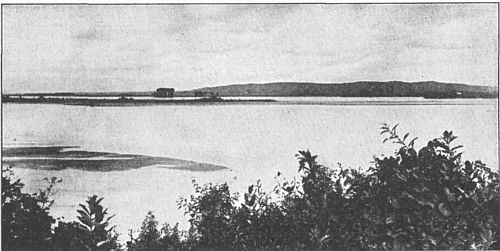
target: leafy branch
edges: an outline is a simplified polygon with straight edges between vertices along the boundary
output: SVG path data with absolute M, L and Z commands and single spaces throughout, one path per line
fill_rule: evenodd
M 410 135 L 411 134 L 407 133 L 401 139 L 400 137 L 397 133 L 397 128 L 399 124 L 394 125 L 391 129 L 390 124 L 384 123 L 382 123 L 380 128 L 381 132 L 380 133 L 381 135 L 385 134 L 389 134 L 388 135 L 383 141 L 383 143 L 388 142 L 386 141 L 392 140 L 393 143 L 399 144 L 408 149 L 410 148 L 414 148 L 414 144 L 418 137 L 416 137 L 409 141 L 407 145 L 406 141 Z

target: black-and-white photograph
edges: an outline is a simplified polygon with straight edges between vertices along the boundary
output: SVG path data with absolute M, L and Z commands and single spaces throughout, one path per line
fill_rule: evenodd
M 428 249 L 453 250 L 500 249 L 499 112 L 499 3 L 393 3 L 71 3 L 10 3 L 1 5 L 1 140 L 2 151 L 1 251 L 63 251 L 258 250 L 424 250 Z

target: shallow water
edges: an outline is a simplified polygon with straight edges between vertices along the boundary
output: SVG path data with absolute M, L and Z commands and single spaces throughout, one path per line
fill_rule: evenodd
M 428 100 L 417 98 L 278 98 L 284 103 L 260 105 L 183 106 L 109 107 L 91 107 L 52 105 L 3 104 L 3 142 L 10 145 L 27 144 L 80 146 L 83 150 L 170 157 L 227 166 L 232 169 L 213 172 L 195 172 L 149 167 L 126 171 L 94 172 L 73 170 L 51 171 L 16 169 L 16 173 L 27 185 L 27 189 L 34 191 L 41 185 L 43 177 L 57 176 L 63 178 L 63 183 L 57 186 L 56 202 L 51 210 L 54 215 L 72 219 L 76 217 L 76 206 L 84 201 L 88 195 L 96 194 L 104 197 L 104 203 L 116 216 L 113 222 L 124 236 L 129 228 L 139 228 L 148 210 L 153 210 L 161 221 L 175 222 L 180 221 L 186 226 L 181 209 L 177 209 L 175 201 L 181 196 L 187 196 L 192 193 L 192 177 L 201 182 L 229 182 L 234 190 L 242 191 L 248 185 L 260 178 L 269 191 L 275 184 L 273 178 L 278 170 L 290 178 L 297 170 L 296 152 L 308 149 L 319 156 L 319 162 L 332 166 L 339 162 L 344 166 L 367 168 L 373 157 L 392 153 L 397 146 L 382 143 L 383 137 L 379 133 L 380 123 L 400 124 L 398 131 L 402 134 L 410 132 L 410 138 L 419 136 L 415 146 L 420 147 L 446 130 L 452 130 L 458 137 L 457 144 L 464 145 L 464 159 L 481 159 L 494 169 L 498 166 L 497 129 L 498 113 L 497 100 Z

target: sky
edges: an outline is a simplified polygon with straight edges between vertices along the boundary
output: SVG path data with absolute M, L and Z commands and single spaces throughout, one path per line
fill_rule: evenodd
M 336 83 L 368 80 L 379 81 L 435 81 L 494 86 L 498 86 L 498 9 L 496 4 L 376 4 L 312 4 L 304 5 L 270 4 L 234 5 L 57 5 L 3 5 L 3 27 L 2 90 L 6 93 L 20 92 L 109 91 L 150 91 L 160 87 L 172 87 L 179 91 L 202 87 L 235 84 L 275 82 L 282 81 Z

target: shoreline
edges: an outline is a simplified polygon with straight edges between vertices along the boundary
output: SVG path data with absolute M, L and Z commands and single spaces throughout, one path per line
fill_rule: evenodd
M 19 97 L 15 98 L 7 96 L 2 96 L 2 103 L 34 104 L 55 104 L 66 105 L 98 107 L 114 107 L 137 106 L 166 105 L 205 105 L 224 104 L 228 103 L 233 104 L 242 104 L 265 103 L 273 103 L 278 101 L 271 99 L 261 99 L 257 100 L 249 99 L 233 99 L 211 98 L 189 99 L 174 100 L 170 99 L 161 100 L 159 99 L 136 99 L 123 97 L 115 99 L 97 99 L 63 98 L 46 98 L 42 97 L 36 98 L 27 98 Z
M 293 105 L 344 106 L 431 106 L 450 105 L 454 106 L 471 105 L 487 105 L 498 104 L 492 102 L 493 99 L 423 99 L 419 101 L 379 100 L 368 101 L 364 100 L 360 101 L 353 101 L 349 100 L 343 101 L 285 101 L 269 99 L 242 100 L 238 99 L 219 101 L 178 100 L 169 100 L 165 102 L 164 100 L 158 100 L 161 102 L 149 102 L 152 100 L 134 100 L 140 102 L 116 102 L 116 100 L 110 100 L 95 102 L 69 102 L 65 103 L 61 102 L 39 102 L 38 99 L 23 99 L 22 101 L 2 100 L 2 104 L 39 105 L 62 105 L 86 107 L 133 107 L 176 106 L 214 106 L 237 105 Z

